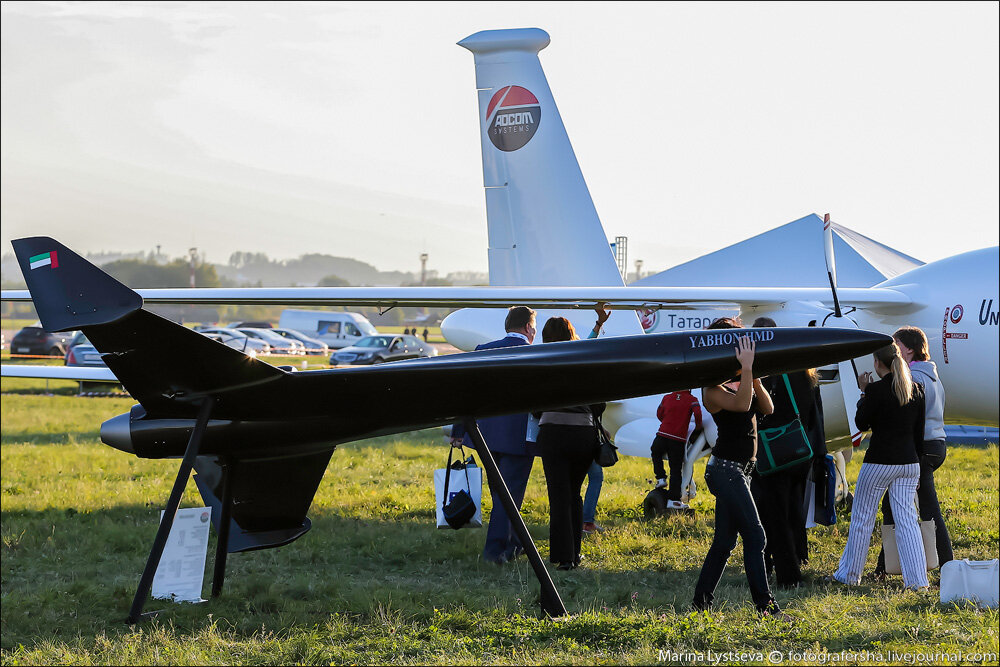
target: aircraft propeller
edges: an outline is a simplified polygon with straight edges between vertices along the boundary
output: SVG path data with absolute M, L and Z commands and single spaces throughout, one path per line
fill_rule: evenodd
M 843 314 L 837 292 L 837 284 L 836 267 L 833 242 L 833 231 L 829 212 L 824 217 L 823 225 L 824 241 L 824 249 L 827 271 L 833 298 L 834 308 L 832 323 L 829 315 L 823 321 L 822 326 L 834 326 L 844 328 L 858 328 L 857 323 Z M 854 418 L 854 408 L 860 398 L 860 390 L 857 383 L 858 373 L 855 361 L 852 359 L 838 363 L 840 384 L 843 395 L 848 422 L 848 428 L 851 435 L 852 446 L 856 448 L 860 446 L 863 432 L 856 426 Z

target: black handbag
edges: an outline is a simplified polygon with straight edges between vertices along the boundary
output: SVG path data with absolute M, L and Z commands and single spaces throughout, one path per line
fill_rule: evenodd
M 465 471 L 468 485 L 468 468 L 461 463 L 465 456 L 464 448 L 458 444 L 450 449 L 445 478 L 442 512 L 448 525 L 457 530 L 466 525 L 475 516 L 477 509 L 476 503 L 466 489 L 461 489 L 453 494 L 449 494 L 450 477 L 453 468 L 452 459 L 455 448 L 461 450 L 461 457 L 456 464 L 461 465 Z
M 611 441 L 606 434 L 601 421 L 601 418 L 595 414 L 594 418 L 597 430 L 597 446 L 594 459 L 600 467 L 612 467 L 618 460 L 617 448 Z
M 811 444 L 803 426 L 787 374 L 782 374 L 796 417 L 793 421 L 779 427 L 759 430 L 760 450 L 757 457 L 756 467 L 759 474 L 765 476 L 811 459 L 813 455 Z

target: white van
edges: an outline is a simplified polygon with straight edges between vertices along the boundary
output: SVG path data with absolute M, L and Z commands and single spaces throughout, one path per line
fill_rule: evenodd
M 291 329 L 320 340 L 332 348 L 342 348 L 353 344 L 362 337 L 377 334 L 376 328 L 363 316 L 357 313 L 310 310 L 301 310 L 289 309 L 282 312 L 279 322 L 279 328 Z

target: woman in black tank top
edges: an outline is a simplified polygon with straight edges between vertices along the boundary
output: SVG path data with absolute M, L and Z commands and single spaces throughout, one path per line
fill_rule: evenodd
M 756 440 L 757 426 L 756 417 L 760 407 L 755 391 L 751 401 L 749 410 L 743 411 L 734 411 L 722 408 L 712 414 L 718 429 L 717 443 L 713 449 L 713 455 L 718 458 L 737 462 L 745 465 L 756 458 Z M 717 388 L 736 399 L 739 393 L 726 385 L 721 385 Z M 754 384 L 760 383 L 755 379 Z
M 758 379 L 754 379 L 752 373 L 755 345 L 748 337 L 742 337 L 735 354 L 741 366 L 741 381 L 738 391 L 722 385 L 702 389 L 702 401 L 718 426 L 718 437 L 704 477 L 709 490 L 716 497 L 714 538 L 697 581 L 693 603 L 694 609 L 706 609 L 711 607 L 716 589 L 739 535 L 743 540 L 744 565 L 753 600 L 758 612 L 765 615 L 783 615 L 769 589 L 764 561 L 765 535 L 751 494 L 749 476 L 756 455 L 756 414 L 770 414 L 773 410 L 772 400 Z M 709 329 L 740 328 L 731 318 L 721 318 L 710 325 Z

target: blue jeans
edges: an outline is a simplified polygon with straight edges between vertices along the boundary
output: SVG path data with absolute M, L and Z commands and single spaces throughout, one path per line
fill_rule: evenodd
M 587 473 L 588 479 L 588 484 L 583 503 L 582 518 L 584 523 L 593 523 L 595 520 L 596 509 L 602 488 L 604 477 L 603 468 L 595 462 L 591 464 Z
M 778 612 L 779 608 L 770 591 L 764 564 L 765 535 L 751 494 L 749 480 L 745 473 L 727 462 L 726 465 L 711 464 L 706 467 L 705 480 L 709 490 L 716 497 L 715 520 L 715 531 L 712 544 L 706 557 L 696 585 L 693 604 L 696 609 L 710 608 L 727 562 L 737 542 L 738 534 L 743 540 L 744 566 L 754 604 L 759 612 Z

